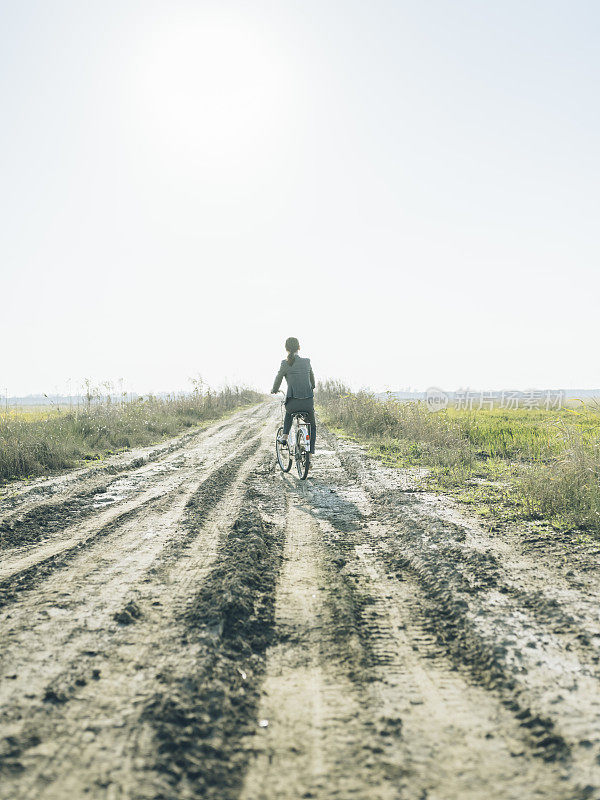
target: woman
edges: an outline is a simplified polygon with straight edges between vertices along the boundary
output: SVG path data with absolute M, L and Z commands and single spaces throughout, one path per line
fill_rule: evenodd
M 283 360 L 274 382 L 271 393 L 277 393 L 284 376 L 287 382 L 287 395 L 285 403 L 286 412 L 284 421 L 283 434 L 279 441 L 287 443 L 287 438 L 292 424 L 292 413 L 301 411 L 305 412 L 311 426 L 310 453 L 314 454 L 316 435 L 316 424 L 314 410 L 314 395 L 315 381 L 309 358 L 301 358 L 298 354 L 300 347 L 298 339 L 290 336 L 285 343 L 285 347 L 288 353 L 287 358 Z

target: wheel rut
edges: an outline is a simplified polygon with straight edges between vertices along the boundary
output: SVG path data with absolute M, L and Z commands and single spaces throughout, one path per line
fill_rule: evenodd
M 74 526 L 69 524 L 70 520 L 54 536 L 34 547 L 14 548 L 6 553 L 0 566 L 0 607 L 15 598 L 18 593 L 67 563 L 71 557 L 90 545 L 99 537 L 104 537 L 129 519 L 143 513 L 151 506 L 179 493 L 183 484 L 197 482 L 216 469 L 223 460 L 219 453 L 224 448 L 226 458 L 229 454 L 228 448 L 239 449 L 234 443 L 239 432 L 230 424 L 217 426 L 213 436 L 206 436 L 198 443 L 186 453 L 177 453 L 178 460 L 174 463 L 151 465 L 155 472 L 150 475 L 136 473 L 128 478 L 128 483 L 136 487 L 135 496 L 127 501 L 123 495 L 116 492 L 111 495 L 110 507 L 104 510 L 104 503 L 98 503 L 98 509 L 91 520 Z M 24 516 L 19 523 L 30 536 L 32 527 L 39 532 L 40 527 L 45 527 L 40 509 L 36 508 Z M 53 527 L 64 517 L 64 505 L 53 507 L 51 519 Z M 68 503 L 67 514 L 72 510 L 71 505 L 75 502 L 72 498 Z M 83 502 L 87 502 L 89 491 L 83 493 Z M 153 488 L 143 489 L 149 482 Z M 242 420 L 247 417 L 248 412 L 243 412 Z
M 334 451 L 318 453 L 319 472 L 304 486 L 284 478 L 285 488 L 292 497 L 288 514 L 286 547 L 276 602 L 277 643 L 269 652 L 259 716 L 269 723 L 257 733 L 259 745 L 244 782 L 243 800 L 264 800 L 277 797 L 480 798 L 493 787 L 495 798 L 547 797 L 570 798 L 583 796 L 578 788 L 568 784 L 566 771 L 559 764 L 547 765 L 539 758 L 529 732 L 495 694 L 474 683 L 466 669 L 458 669 L 441 647 L 428 615 L 429 601 L 408 569 L 389 573 L 381 543 L 392 533 L 375 518 L 372 500 L 363 488 L 350 482 Z
M 445 659 L 500 702 L 526 734 L 525 747 L 514 758 L 525 758 L 528 754 L 547 762 L 561 779 L 557 791 L 572 792 L 575 797 L 594 797 L 599 793 L 598 750 L 600 715 L 597 660 L 592 641 L 586 640 L 587 654 L 579 638 L 586 629 L 589 598 L 584 590 L 578 597 L 553 563 L 545 564 L 553 579 L 544 585 L 541 580 L 534 595 L 521 578 L 530 568 L 527 554 L 522 559 L 515 547 L 509 557 L 500 556 L 504 546 L 472 520 L 441 508 L 434 514 L 429 499 L 400 488 L 405 478 L 365 457 L 357 446 L 329 436 L 333 454 L 348 477 L 336 517 L 342 517 L 344 501 L 354 503 L 364 515 L 363 526 L 378 530 L 372 541 L 373 551 L 388 576 L 412 581 L 420 594 L 420 616 Z M 558 593 L 562 599 L 560 606 L 551 599 Z

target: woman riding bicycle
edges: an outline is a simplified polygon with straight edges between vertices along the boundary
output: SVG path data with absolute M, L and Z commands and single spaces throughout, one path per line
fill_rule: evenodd
M 311 427 L 310 453 L 314 454 L 316 435 L 316 424 L 314 410 L 314 396 L 315 380 L 309 358 L 301 358 L 298 354 L 300 347 L 298 339 L 294 337 L 289 337 L 284 344 L 288 353 L 287 358 L 283 360 L 274 382 L 271 393 L 277 393 L 284 377 L 287 382 L 287 395 L 285 403 L 286 412 L 284 421 L 283 434 L 279 441 L 286 444 L 292 421 L 292 414 L 298 412 L 304 412 Z

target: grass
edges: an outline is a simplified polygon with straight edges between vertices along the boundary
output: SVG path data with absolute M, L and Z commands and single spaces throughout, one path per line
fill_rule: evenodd
M 7 412 L 0 407 L 0 424 L 8 420 L 13 420 L 21 419 L 29 422 L 43 420 L 58 416 L 56 415 L 67 413 L 65 409 L 60 409 L 49 406 L 43 406 L 36 405 L 32 406 L 22 406 L 10 408 Z
M 422 402 L 381 401 L 366 392 L 352 393 L 340 383 L 329 382 L 318 386 L 317 402 L 325 422 L 367 445 L 370 454 L 391 466 L 427 468 L 427 474 L 422 481 L 424 487 L 452 494 L 494 523 L 509 520 L 546 520 L 556 528 L 600 532 L 600 409 L 594 404 L 548 410 L 535 408 L 463 410 L 451 407 L 431 414 Z
M 79 411 L 40 410 L 11 412 L 0 416 L 0 481 L 33 477 L 72 467 L 82 460 L 100 458 L 116 451 L 150 444 L 218 418 L 238 408 L 258 402 L 263 397 L 249 388 L 226 388 L 219 392 L 207 391 L 184 396 L 164 398 L 146 397 L 127 403 L 106 402 L 89 404 Z

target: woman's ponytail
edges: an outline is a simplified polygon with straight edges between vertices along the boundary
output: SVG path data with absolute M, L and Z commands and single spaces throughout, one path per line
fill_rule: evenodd
M 290 366 L 294 363 L 296 356 L 298 350 L 300 346 L 298 339 L 295 337 L 289 337 L 285 343 L 285 347 L 288 352 L 287 361 Z

